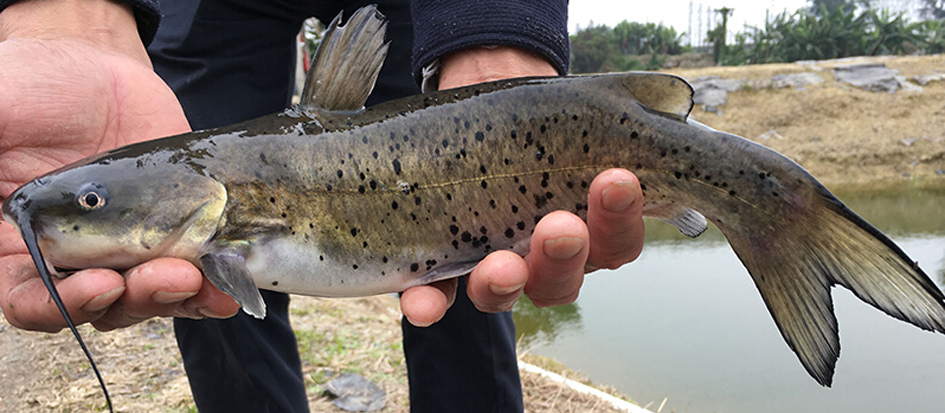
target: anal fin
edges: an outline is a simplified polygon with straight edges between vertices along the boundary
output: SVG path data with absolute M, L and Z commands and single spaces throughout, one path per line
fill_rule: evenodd
M 707 228 L 707 222 L 704 216 L 698 212 L 682 205 L 667 203 L 650 203 L 644 206 L 643 216 L 656 218 L 672 225 L 685 235 L 691 238 L 699 237 Z
M 210 253 L 202 256 L 200 260 L 204 273 L 213 285 L 223 292 L 233 297 L 242 307 L 243 311 L 259 319 L 263 319 L 266 315 L 266 305 L 242 257 L 236 255 L 223 253 Z

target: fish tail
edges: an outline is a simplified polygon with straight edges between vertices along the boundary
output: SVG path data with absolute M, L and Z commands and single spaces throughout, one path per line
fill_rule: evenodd
M 887 237 L 848 208 L 815 180 L 817 200 L 814 208 L 805 209 L 779 225 L 780 232 L 770 233 L 753 228 L 740 230 L 730 227 L 721 228 L 738 256 L 750 273 L 782 335 L 808 372 L 822 385 L 830 387 L 840 349 L 837 322 L 829 289 L 835 285 L 841 285 L 852 291 L 857 297 L 891 316 L 924 329 L 945 333 L 945 297 L 918 265 Z

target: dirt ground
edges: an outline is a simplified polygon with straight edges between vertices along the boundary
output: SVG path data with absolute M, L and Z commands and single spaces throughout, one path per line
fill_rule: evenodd
M 908 77 L 945 72 L 945 55 L 928 56 L 869 58 L 830 62 L 821 62 L 814 65 L 781 64 L 693 69 L 675 69 L 666 71 L 690 79 L 701 76 L 714 75 L 756 83 L 763 82 L 778 74 L 814 72 L 826 80 L 822 85 L 806 85 L 803 89 L 747 88 L 728 94 L 728 103 L 721 106 L 721 115 L 694 108 L 692 116 L 712 127 L 739 135 L 771 147 L 799 163 L 827 186 L 873 186 L 880 182 L 887 184 L 942 185 L 945 181 L 945 81 L 932 82 L 920 93 L 900 90 L 895 93 L 870 92 L 834 81 L 831 68 L 839 65 L 866 62 L 882 62 Z
M 721 107 L 721 115 L 695 108 L 692 115 L 710 126 L 752 139 L 778 150 L 804 166 L 829 187 L 879 185 L 945 185 L 945 82 L 933 82 L 920 93 L 900 91 L 892 94 L 862 91 L 834 81 L 830 68 L 842 62 L 822 62 L 815 65 L 786 64 L 666 70 L 688 78 L 713 75 L 761 83 L 776 74 L 815 71 L 827 82 L 798 89 L 746 88 L 729 94 L 729 102 Z M 377 382 L 388 393 L 386 412 L 408 412 L 406 378 L 400 339 L 399 314 L 395 298 L 384 296 L 349 300 L 325 300 L 295 296 L 292 307 L 293 325 L 298 337 L 313 412 L 340 412 L 321 391 L 328 372 L 355 371 Z M 18 331 L 0 317 L 0 412 L 80 412 L 104 410 L 104 399 L 86 360 L 69 333 L 49 334 Z M 117 412 L 196 412 L 168 319 L 154 319 L 117 332 L 99 333 L 84 325 L 80 329 L 108 383 Z M 527 412 L 609 412 L 614 410 L 596 400 L 530 374 L 523 373 Z M 876 58 L 907 77 L 945 71 L 945 56 Z

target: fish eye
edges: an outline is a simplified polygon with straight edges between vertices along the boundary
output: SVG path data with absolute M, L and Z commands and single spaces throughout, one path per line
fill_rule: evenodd
M 108 202 L 109 198 L 108 191 L 101 184 L 87 184 L 79 191 L 76 200 L 81 208 L 87 211 L 92 211 L 104 207 Z

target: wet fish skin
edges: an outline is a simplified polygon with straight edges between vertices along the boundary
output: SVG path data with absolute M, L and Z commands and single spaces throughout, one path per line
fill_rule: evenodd
M 178 256 L 199 265 L 216 286 L 235 297 L 249 313 L 262 317 L 265 311 L 254 286 L 292 293 L 334 296 L 376 294 L 465 274 L 490 251 L 508 249 L 524 254 L 534 225 L 547 212 L 563 209 L 585 216 L 588 184 L 599 171 L 620 166 L 636 172 L 645 192 L 644 215 L 668 221 L 692 237 L 704 231 L 707 218 L 720 228 L 751 274 L 787 343 L 816 381 L 829 386 L 840 349 L 829 289 L 838 283 L 886 313 L 926 329 L 945 332 L 945 298 L 923 272 L 894 243 L 847 208 L 797 164 L 761 145 L 687 122 L 693 90 L 681 79 L 668 75 L 627 73 L 578 77 L 517 79 L 411 97 L 352 112 L 350 96 L 337 100 L 332 93 L 346 94 L 347 87 L 278 114 L 225 128 L 187 134 L 120 148 L 62 169 L 21 187 L 3 205 L 4 219 L 37 232 L 31 252 L 40 248 L 49 264 L 67 269 L 106 265 L 119 269 L 159 256 Z M 116 217 L 147 217 L 156 225 L 137 225 L 141 219 L 120 220 Z M 86 245 L 96 242 L 90 253 L 71 245 Z M 332 109 L 335 101 L 344 101 L 343 112 Z

